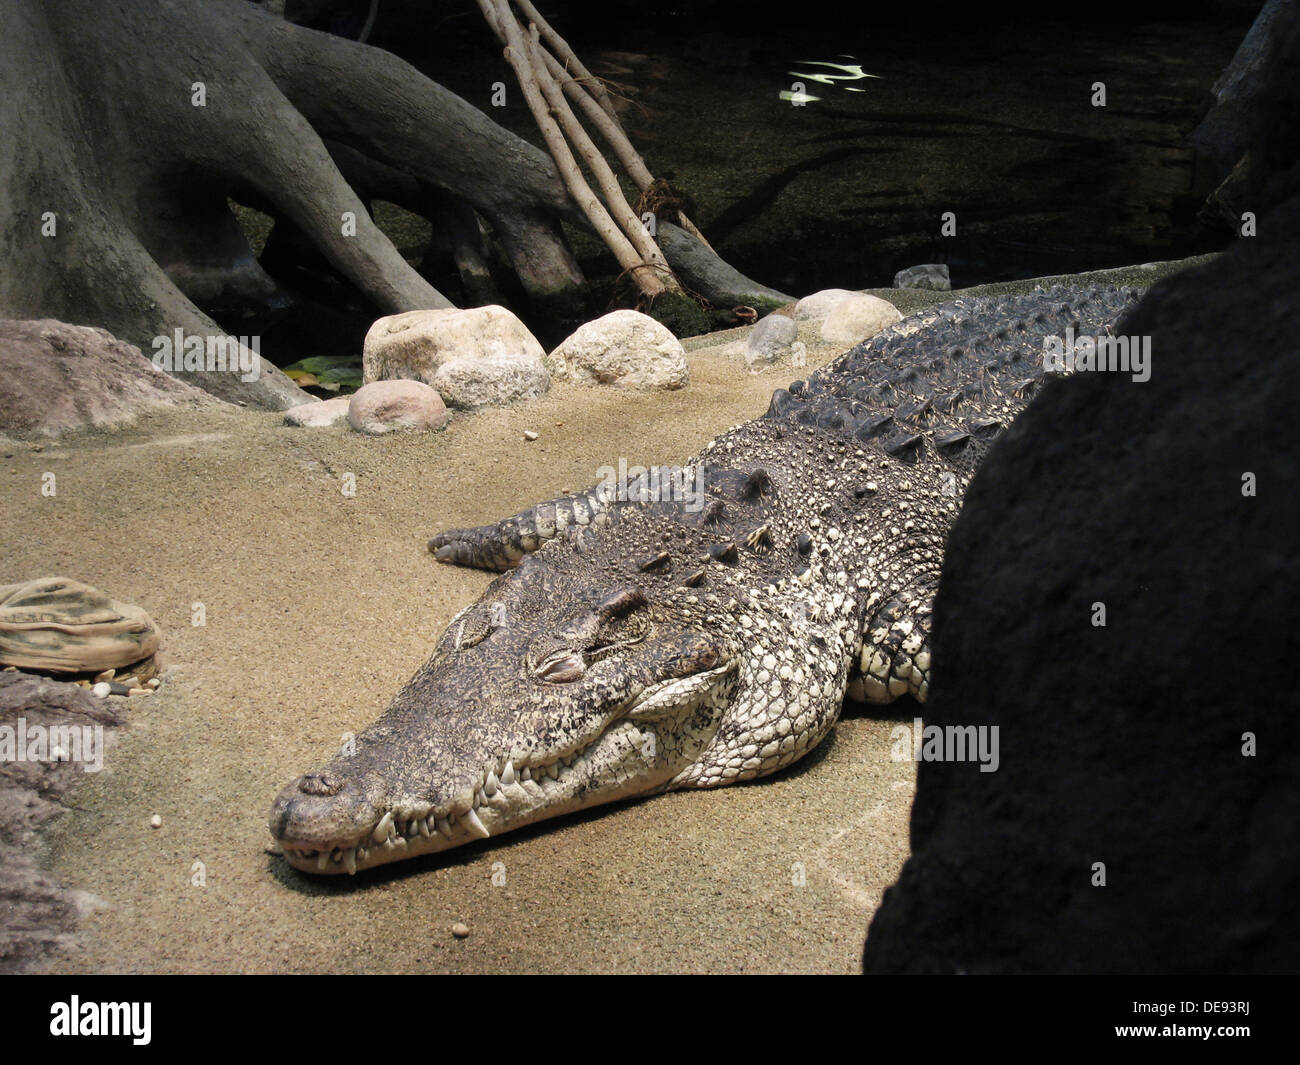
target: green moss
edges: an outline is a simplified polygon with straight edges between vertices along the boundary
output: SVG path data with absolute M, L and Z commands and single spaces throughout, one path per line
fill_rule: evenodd
M 650 316 L 664 325 L 678 338 L 694 336 L 709 332 L 715 325 L 709 312 L 693 299 L 681 292 L 667 291 L 656 297 L 648 312 Z

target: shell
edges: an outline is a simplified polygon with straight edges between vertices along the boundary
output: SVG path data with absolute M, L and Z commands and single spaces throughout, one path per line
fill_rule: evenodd
M 139 607 L 119 602 L 93 587 L 68 578 L 48 577 L 11 585 L 0 585 L 0 663 L 24 669 L 68 673 L 99 673 L 108 669 L 119 669 L 153 656 L 160 643 L 160 632 L 148 614 Z M 137 676 L 150 672 L 144 669 L 137 671 Z

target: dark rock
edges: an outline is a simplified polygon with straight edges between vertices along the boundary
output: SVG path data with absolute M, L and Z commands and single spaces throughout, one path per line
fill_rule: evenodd
M 18 671 L 0 671 L 0 754 L 4 757 L 0 773 L 0 899 L 0 973 L 23 972 L 54 952 L 69 945 L 81 911 L 77 896 L 41 872 L 36 861 L 36 841 L 42 826 L 65 811 L 61 797 L 87 769 L 94 771 L 104 749 L 97 742 L 93 758 L 88 749 L 63 753 L 83 760 L 54 760 L 49 744 L 53 729 L 97 730 L 100 737 L 124 720 L 114 709 L 80 686 Z M 39 730 L 43 749 L 35 742 Z
M 1145 384 L 1118 373 L 1082 373 L 1050 384 L 993 449 L 972 485 L 950 541 L 934 616 L 934 681 L 925 724 L 998 726 L 1001 766 L 985 774 L 973 762 L 921 762 L 911 826 L 912 855 L 874 918 L 864 953 L 865 971 L 1204 972 L 1300 970 L 1300 728 L 1300 560 L 1296 497 L 1300 459 L 1291 436 L 1300 400 L 1300 276 L 1293 250 L 1300 238 L 1300 200 L 1260 217 L 1259 235 L 1207 265 L 1161 283 L 1116 329 L 1118 335 L 1150 335 L 1152 376 Z M 1257 479 L 1257 496 L 1242 492 L 1247 473 Z M 1105 605 L 1105 627 L 1093 626 L 1097 602 Z M 1104 863 L 1105 886 L 1094 886 L 1095 863 Z

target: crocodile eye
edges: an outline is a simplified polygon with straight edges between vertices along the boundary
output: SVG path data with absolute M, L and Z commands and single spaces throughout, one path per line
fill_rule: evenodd
M 581 655 L 571 650 L 562 649 L 548 656 L 534 671 L 534 675 L 539 679 L 552 683 L 570 683 L 582 678 L 586 671 L 586 663 Z
M 491 603 L 485 610 L 483 604 L 476 604 L 452 620 L 444 638 L 444 644 L 454 651 L 464 650 L 480 643 L 497 629 L 506 627 L 505 606 L 501 603 Z

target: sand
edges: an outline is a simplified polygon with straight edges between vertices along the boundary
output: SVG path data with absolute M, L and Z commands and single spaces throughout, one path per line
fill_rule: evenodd
M 818 751 L 776 778 L 717 791 L 676 793 L 604 808 L 353 878 L 317 878 L 297 873 L 275 854 L 265 821 L 272 798 L 287 781 L 324 762 L 346 733 L 368 725 L 425 659 L 450 616 L 479 595 L 491 576 L 435 564 L 424 546 L 433 531 L 490 521 L 562 491 L 591 485 L 601 465 L 683 461 L 720 431 L 765 411 L 771 391 L 836 355 L 804 324 L 809 367 L 747 372 L 733 333 L 688 342 L 692 384 L 680 392 L 650 394 L 559 385 L 542 400 L 455 419 L 443 433 L 367 438 L 346 429 L 286 428 L 280 415 L 233 408 L 148 415 L 125 431 L 81 433 L 60 443 L 0 445 L 0 541 L 8 546 L 0 583 L 53 573 L 76 577 L 147 609 L 162 628 L 169 674 L 157 695 L 135 698 L 102 770 L 75 787 L 69 811 L 42 836 L 43 862 L 64 885 L 94 898 L 71 951 L 51 957 L 45 968 L 59 972 L 295 972 L 856 971 L 870 915 L 905 860 L 915 766 L 890 759 L 890 730 L 916 706 L 885 716 L 848 715 Z M 56 496 L 40 493 L 46 472 L 55 474 Z M 449 930 L 459 920 L 471 930 L 463 940 Z M 939 297 L 907 294 L 913 304 Z M 355 474 L 355 497 L 342 491 Z

